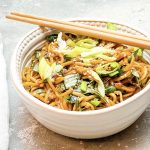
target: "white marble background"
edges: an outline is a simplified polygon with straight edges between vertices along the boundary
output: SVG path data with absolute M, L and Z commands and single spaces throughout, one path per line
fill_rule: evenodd
M 132 126 L 120 133 L 110 137 L 102 139 L 90 140 L 77 140 L 65 137 L 52 132 L 47 129 L 38 123 L 29 113 L 22 103 L 15 91 L 12 85 L 9 68 L 11 55 L 12 55 L 14 48 L 22 36 L 31 29 L 35 27 L 35 26 L 17 22 L 10 21 L 5 19 L 4 16 L 10 11 L 15 10 L 53 18 L 70 18 L 74 17 L 76 18 L 80 17 L 85 18 L 111 19 L 120 21 L 134 25 L 143 29 L 150 33 L 150 0 L 0 0 L 0 31 L 3 35 L 4 49 L 4 54 L 6 59 L 7 65 L 7 77 L 9 90 L 10 110 L 10 150 L 77 150 L 99 150 L 97 149 L 106 150 L 150 150 L 150 106 L 143 114 Z

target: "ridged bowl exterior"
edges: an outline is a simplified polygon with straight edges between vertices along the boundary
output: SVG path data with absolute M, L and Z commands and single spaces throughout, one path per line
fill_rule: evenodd
M 53 131 L 63 135 L 75 138 L 88 139 L 104 137 L 114 134 L 126 128 L 132 124 L 144 111 L 150 102 L 148 98 L 150 95 L 149 88 L 150 90 L 150 84 L 146 87 L 140 92 L 123 102 L 114 106 L 100 110 L 84 112 L 74 112 L 63 110 L 58 109 L 50 106 L 38 100 L 25 91 L 23 87 L 21 82 L 21 78 L 20 74 L 22 69 L 27 63 L 34 50 L 42 45 L 44 41 L 45 36 L 54 31 L 50 29 L 45 29 L 37 28 L 26 35 L 18 44 L 12 58 L 11 67 L 11 73 L 14 86 L 26 106 L 32 115 L 42 124 L 46 127 Z M 143 36 L 146 36 L 146 34 L 128 26 L 116 23 L 117 27 L 120 32 L 126 32 L 131 34 L 135 34 Z M 104 21 L 81 20 L 77 20 L 75 21 L 99 27 L 105 28 L 108 22 Z M 145 55 L 146 59 L 150 60 L 149 56 L 146 52 Z

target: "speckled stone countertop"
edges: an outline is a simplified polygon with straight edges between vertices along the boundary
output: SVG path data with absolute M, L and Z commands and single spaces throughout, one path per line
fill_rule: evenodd
M 7 75 L 9 91 L 10 111 L 10 142 L 9 149 L 12 150 L 100 150 L 150 150 L 150 106 L 135 123 L 125 130 L 115 135 L 105 138 L 101 139 L 89 140 L 79 140 L 66 137 L 57 134 L 47 129 L 35 120 L 24 106 L 21 100 L 16 93 L 12 85 L 9 68 L 10 62 L 10 58 L 17 43 L 24 34 L 36 26 L 7 20 L 4 17 L 5 14 L 12 10 L 16 10 L 54 18 L 85 18 L 110 19 L 119 21 L 131 24 L 141 28 L 150 33 L 150 1 L 148 0 L 105 0 L 0 0 L 0 33 L 1 31 L 3 36 L 4 42 L 4 54 L 6 59 L 7 65 Z

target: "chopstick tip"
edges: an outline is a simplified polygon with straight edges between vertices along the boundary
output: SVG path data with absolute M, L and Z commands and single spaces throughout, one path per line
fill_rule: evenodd
M 9 15 L 6 15 L 5 18 L 9 19 Z
M 9 13 L 13 15 L 17 14 L 17 11 L 13 10 L 15 11 L 12 11 Z

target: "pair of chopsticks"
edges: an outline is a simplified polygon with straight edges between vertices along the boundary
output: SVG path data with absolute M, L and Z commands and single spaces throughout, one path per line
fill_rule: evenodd
M 47 27 L 53 28 L 58 30 L 61 31 L 87 36 L 91 37 L 105 40 L 118 43 L 125 44 L 142 48 L 150 50 L 150 39 L 143 37 L 128 34 L 120 33 L 119 32 L 106 29 L 99 28 L 74 22 L 64 21 L 56 19 L 42 18 L 44 17 L 35 16 L 28 14 L 16 12 L 11 12 L 10 15 L 6 16 L 6 18 L 19 21 L 37 25 Z

